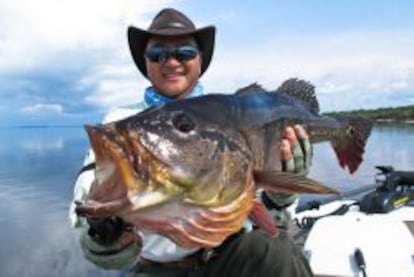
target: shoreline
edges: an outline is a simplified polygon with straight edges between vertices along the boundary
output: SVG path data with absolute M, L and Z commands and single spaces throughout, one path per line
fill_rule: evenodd
M 379 123 L 399 123 L 410 124 L 414 124 L 414 119 L 403 120 L 391 119 L 374 119 L 374 122 Z

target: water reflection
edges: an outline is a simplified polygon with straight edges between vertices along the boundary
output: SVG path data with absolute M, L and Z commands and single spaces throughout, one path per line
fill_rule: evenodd
M 64 147 L 64 142 L 62 137 L 60 137 L 55 140 L 44 141 L 42 140 L 32 140 L 22 141 L 21 146 L 24 149 L 31 151 L 41 152 L 58 150 L 62 150 Z
M 67 219 L 68 207 L 77 171 L 80 167 L 87 143 L 82 129 L 44 129 L 40 128 L 32 129 L 17 129 L 9 128 L 0 130 L 0 208 L 2 212 L 0 216 L 0 222 L 2 226 L 0 240 L 0 276 L 114 276 L 115 272 L 100 271 L 83 259 L 79 246 L 77 234 L 70 227 Z
M 69 203 L 72 197 L 73 183 L 87 147 L 87 138 L 82 128 L 11 129 L 0 129 L 0 217 L 1 228 L 0 245 L 0 276 L 114 276 L 118 273 L 99 270 L 84 259 L 79 246 L 76 232 L 70 228 L 67 216 Z M 366 149 L 365 160 L 358 171 L 353 176 L 339 167 L 335 154 L 328 142 L 315 146 L 311 176 L 341 190 L 350 190 L 365 184 L 370 184 L 374 181 L 375 165 L 392 165 L 397 169 L 414 170 L 414 124 L 396 125 L 383 124 L 375 127 Z
M 67 197 L 63 198 L 49 190 L 42 188 L 42 182 L 34 182 L 31 187 L 19 183 L 5 184 L 4 179 L 0 179 L 2 189 L 0 207 L 2 211 L 8 211 L 6 217 L 1 217 L 2 226 L 9 227 L 2 230 L 0 258 L 0 276 L 103 276 L 91 265 L 83 260 L 81 252 L 78 248 L 78 240 L 76 234 L 70 228 L 66 219 L 68 207 Z M 105 276 L 110 276 L 111 272 L 105 272 Z

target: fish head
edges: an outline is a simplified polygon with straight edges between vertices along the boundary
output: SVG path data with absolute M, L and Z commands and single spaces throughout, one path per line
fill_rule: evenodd
M 206 114 L 193 108 L 183 109 L 181 105 L 161 105 L 120 121 L 106 124 L 86 127 L 87 132 L 96 158 L 96 183 L 92 198 L 97 201 L 107 200 L 108 195 L 117 195 L 118 198 L 128 197 L 130 204 L 127 210 L 135 211 L 174 200 L 187 204 L 202 206 L 221 206 L 234 200 L 246 189 L 246 173 L 249 166 L 250 154 L 242 134 L 231 128 L 220 128 L 219 123 L 206 118 Z

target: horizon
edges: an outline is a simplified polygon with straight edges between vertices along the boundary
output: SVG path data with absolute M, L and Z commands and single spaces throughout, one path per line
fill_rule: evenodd
M 212 63 L 201 80 L 207 92 L 230 93 L 255 81 L 271 91 L 287 79 L 295 77 L 309 81 L 315 85 L 322 112 L 331 112 L 394 107 L 414 104 L 414 19 L 411 12 L 414 7 L 414 2 L 406 0 L 388 1 L 384 0 L 316 1 L 297 0 L 288 2 L 266 0 L 259 3 L 250 1 L 227 1 L 223 3 L 185 0 L 122 0 L 115 2 L 90 1 L 22 0 L 4 0 L 0 5 L 0 125 L 54 125 L 58 124 L 79 125 L 90 122 L 100 122 L 109 109 L 139 101 L 148 81 L 140 75 L 130 56 L 126 36 L 126 29 L 130 25 L 146 29 L 157 12 L 163 7 L 173 7 L 183 12 L 191 18 L 198 28 L 211 24 L 217 27 L 216 45 Z
M 98 119 L 98 121 L 93 123 L 93 122 L 82 123 L 72 124 L 57 123 L 51 124 L 45 124 L 23 125 L 0 125 L 0 128 L 6 129 L 7 128 L 40 128 L 38 129 L 45 128 L 81 128 L 85 126 L 86 125 L 95 124 L 99 124 L 101 123 Z M 387 109 L 394 109 L 407 108 L 414 107 L 414 104 L 410 105 L 406 105 L 391 107 L 390 106 L 386 107 L 380 107 L 373 109 L 360 109 L 341 111 L 333 111 L 325 112 L 321 113 L 321 115 L 334 113 L 350 113 L 367 112 L 380 110 Z M 410 119 L 409 123 L 414 123 Z

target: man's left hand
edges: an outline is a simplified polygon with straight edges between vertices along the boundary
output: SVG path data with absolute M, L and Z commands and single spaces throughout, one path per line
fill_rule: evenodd
M 284 135 L 281 144 L 281 150 L 282 170 L 286 172 L 296 173 L 302 175 L 307 175 L 311 164 L 312 153 L 312 149 L 310 141 L 308 136 L 304 128 L 298 124 L 293 127 L 286 127 L 284 131 Z

